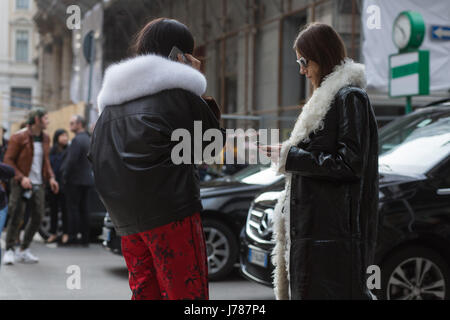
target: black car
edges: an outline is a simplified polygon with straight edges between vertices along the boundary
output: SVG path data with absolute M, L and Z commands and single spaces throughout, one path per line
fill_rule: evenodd
M 441 105 L 418 110 L 391 123 L 381 129 L 379 137 L 380 145 L 379 170 L 380 174 L 379 209 L 380 218 L 375 263 L 381 269 L 381 289 L 371 291 L 380 299 L 450 299 L 450 106 Z M 273 186 L 267 191 L 256 197 L 249 210 L 245 231 L 241 235 L 241 249 L 240 258 L 242 274 L 249 279 L 272 287 L 273 266 L 270 259 L 273 246 L 271 216 L 279 194 L 285 186 L 281 183 Z
M 209 280 L 219 280 L 228 275 L 239 261 L 239 236 L 245 225 L 248 210 L 253 199 L 263 188 L 283 180 L 283 176 L 276 176 L 275 172 L 270 168 L 258 165 L 252 165 L 232 175 L 201 183 L 201 196 L 203 208 L 202 217 L 208 256 Z M 121 244 L 120 237 L 116 235 L 111 219 L 107 215 L 104 220 L 103 233 L 102 237 L 104 247 L 115 253 L 121 254 Z
M 90 236 L 92 241 L 95 241 L 102 232 L 103 223 L 106 214 L 106 210 L 103 204 L 100 199 L 95 187 L 89 188 L 88 197 L 88 207 L 90 230 Z M 38 231 L 41 236 L 45 240 L 49 239 L 50 233 L 50 215 L 49 198 L 48 196 L 50 191 L 48 190 L 46 193 L 46 203 L 45 214 L 42 221 L 41 225 Z M 62 221 L 61 212 L 59 212 L 58 227 L 58 235 L 62 235 Z

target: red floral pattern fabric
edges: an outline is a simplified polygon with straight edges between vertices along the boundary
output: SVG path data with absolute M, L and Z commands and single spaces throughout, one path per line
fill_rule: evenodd
M 200 214 L 196 213 L 192 216 L 188 217 L 183 220 L 174 222 L 164 226 L 141 233 L 122 237 L 122 250 L 129 272 L 129 283 L 132 294 L 132 300 L 173 300 L 190 299 L 209 300 L 208 278 L 208 271 L 205 240 Z

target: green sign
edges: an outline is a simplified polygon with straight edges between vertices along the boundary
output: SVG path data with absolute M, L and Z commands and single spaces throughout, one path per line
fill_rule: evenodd
M 428 95 L 429 93 L 430 80 L 429 71 L 429 51 L 421 50 L 411 52 L 389 55 L 389 67 L 390 71 L 389 76 L 389 95 L 391 98 L 423 95 Z
M 420 13 L 412 11 L 404 11 L 399 14 L 394 22 L 392 33 L 392 40 L 399 50 L 399 54 L 393 54 L 389 56 L 389 94 L 390 98 L 406 97 L 406 113 L 412 112 L 411 99 L 412 96 L 423 95 L 428 95 L 430 83 L 429 66 L 429 51 L 422 50 L 418 50 L 424 40 L 426 27 L 422 16 Z

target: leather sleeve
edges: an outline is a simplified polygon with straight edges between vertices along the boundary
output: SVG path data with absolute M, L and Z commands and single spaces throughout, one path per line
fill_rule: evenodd
M 220 120 L 220 109 L 215 100 L 211 97 L 206 97 L 206 100 L 200 96 L 191 95 L 190 99 L 191 109 L 193 113 L 195 121 L 202 121 L 202 135 L 204 135 L 207 130 L 212 129 L 216 129 L 220 131 L 222 140 L 221 151 L 225 145 L 226 141 L 226 133 L 225 129 L 221 128 L 219 118 Z M 203 141 L 202 146 L 202 153 L 213 142 L 211 141 Z M 206 162 L 212 162 L 215 157 L 209 158 L 203 159 L 205 163 Z M 192 145 L 192 151 L 195 148 Z M 194 155 L 195 151 L 194 150 L 193 155 Z
M 338 132 L 336 153 L 332 154 L 320 151 L 309 151 L 296 147 L 291 147 L 288 154 L 286 162 L 286 171 L 295 173 L 304 176 L 336 180 L 341 180 L 350 181 L 359 179 L 362 174 L 364 158 L 363 136 L 366 132 L 363 128 L 367 128 L 367 98 L 356 93 L 350 92 L 336 99 L 338 111 Z
M 213 97 L 208 96 L 204 96 L 203 98 L 215 116 L 217 120 L 220 120 L 221 118 L 221 112 L 219 107 L 217 103 Z
M 18 168 L 16 164 L 20 151 L 20 145 L 19 136 L 17 135 L 12 135 L 9 142 L 4 158 L 4 163 L 14 168 L 15 173 L 15 177 L 14 177 L 16 181 L 20 182 L 24 175 Z
M 8 165 L 1 163 L 0 164 L 0 180 L 8 180 L 13 177 L 14 177 L 15 173 L 15 172 L 14 168 Z

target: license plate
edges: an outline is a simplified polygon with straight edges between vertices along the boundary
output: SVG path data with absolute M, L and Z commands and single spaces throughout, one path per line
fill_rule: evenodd
M 102 237 L 103 240 L 106 241 L 110 241 L 111 239 L 111 230 L 107 228 L 103 228 Z
M 266 268 L 268 263 L 268 253 L 250 248 L 249 249 L 248 254 L 248 258 L 249 262 L 256 265 L 261 266 Z

